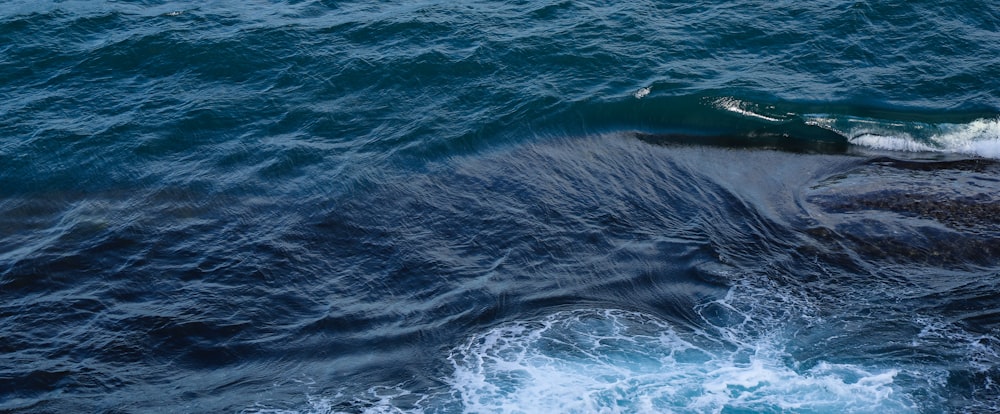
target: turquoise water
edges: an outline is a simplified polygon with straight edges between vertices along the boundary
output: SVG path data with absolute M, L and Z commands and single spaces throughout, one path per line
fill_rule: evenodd
M 666 412 L 689 413 L 996 412 L 1000 407 L 1000 11 L 993 2 L 544 2 L 216 1 L 207 2 L 7 1 L 0 12 L 0 412 L 174 412 L 311 413 L 343 412 Z

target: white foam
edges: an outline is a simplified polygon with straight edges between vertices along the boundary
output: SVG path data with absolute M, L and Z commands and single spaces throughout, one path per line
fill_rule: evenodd
M 576 412 L 583 413 L 658 412 L 694 413 L 727 411 L 770 412 L 798 411 L 817 412 L 911 412 L 916 409 L 908 396 L 895 390 L 893 381 L 898 371 L 891 369 L 875 369 L 843 364 L 820 363 L 808 369 L 796 370 L 785 363 L 780 350 L 764 343 L 754 349 L 734 348 L 692 337 L 684 338 L 666 323 L 642 314 L 613 310 L 581 310 L 555 314 L 539 322 L 518 322 L 499 327 L 474 337 L 450 356 L 455 369 L 450 383 L 461 399 L 466 412 Z
M 931 138 L 934 142 L 938 143 L 945 149 L 960 153 L 980 155 L 984 157 L 1000 159 L 1000 118 L 990 120 L 980 119 L 967 124 L 951 125 L 946 125 L 944 133 Z
M 911 152 L 934 152 L 973 155 L 989 158 L 1000 159 L 1000 119 L 980 119 L 964 124 L 942 124 L 908 123 L 849 117 L 834 117 L 822 115 L 811 115 L 806 117 L 808 123 L 828 129 L 849 137 L 849 142 L 856 145 L 883 150 Z
M 904 134 L 901 136 L 892 136 L 880 135 L 872 133 L 861 133 L 849 139 L 850 144 L 876 149 L 893 151 L 916 152 L 930 152 L 939 151 L 938 148 L 916 141 L 911 137 Z
M 735 98 L 728 97 L 716 99 L 713 104 L 716 108 L 736 113 L 743 116 L 755 118 L 771 122 L 780 122 L 784 120 L 773 116 L 766 115 L 754 110 L 758 105 L 740 100 Z
M 634 92 L 633 96 L 637 99 L 641 99 L 646 96 L 651 92 L 651 86 L 647 87 L 645 87 L 641 88 Z

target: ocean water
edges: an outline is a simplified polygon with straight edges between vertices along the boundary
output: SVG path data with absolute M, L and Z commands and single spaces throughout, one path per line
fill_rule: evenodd
M 512 1 L 508 2 L 223 0 L 197 2 L 10 0 L 0 3 L 0 412 L 197 413 L 988 413 L 1000 410 L 1000 4 L 993 1 Z

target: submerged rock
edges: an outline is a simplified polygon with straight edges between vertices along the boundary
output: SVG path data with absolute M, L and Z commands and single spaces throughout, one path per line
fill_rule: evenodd
M 843 173 L 830 176 L 808 189 L 804 197 L 810 207 L 816 207 L 809 213 L 821 225 L 809 232 L 820 239 L 834 233 L 850 241 L 858 253 L 880 257 L 889 257 L 941 264 L 965 261 L 982 264 L 995 262 L 1000 255 L 1000 165 L 995 161 L 979 159 L 941 160 L 920 161 L 883 158 L 869 160 Z

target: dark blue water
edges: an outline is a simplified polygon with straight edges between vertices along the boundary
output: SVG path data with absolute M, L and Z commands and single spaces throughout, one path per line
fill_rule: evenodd
M 1000 410 L 1000 6 L 994 1 L 835 1 L 633 2 L 567 1 L 467 2 L 209 1 L 11 1 L 0 4 L 0 412 L 77 412 L 349 413 L 362 412 L 988 413 Z

